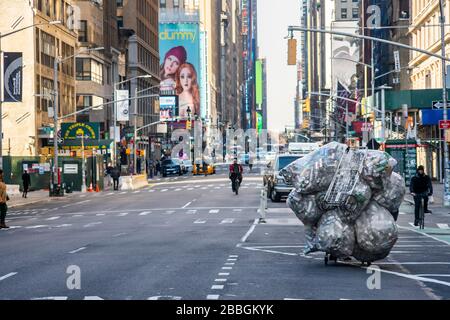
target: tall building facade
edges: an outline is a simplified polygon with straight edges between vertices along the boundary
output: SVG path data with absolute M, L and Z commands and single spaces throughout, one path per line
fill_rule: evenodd
M 73 12 L 73 1 L 67 0 L 55 0 L 53 1 L 16 1 L 12 3 L 4 1 L 0 2 L 0 28 L 3 34 L 23 28 L 30 27 L 11 36 L 3 37 L 1 41 L 1 48 L 4 53 L 14 52 L 22 55 L 22 96 L 20 101 L 2 103 L 2 127 L 3 134 L 2 155 L 23 156 L 49 155 L 51 151 L 49 140 L 52 134 L 54 124 L 52 116 L 54 95 L 54 62 L 56 57 L 60 55 L 63 59 L 73 55 L 77 48 L 77 33 L 75 28 Z M 59 66 L 59 117 L 75 112 L 76 106 L 76 99 L 75 60 L 71 57 Z M 53 21 L 60 21 L 60 24 L 48 24 Z M 71 117 L 64 121 L 73 121 L 75 117 Z

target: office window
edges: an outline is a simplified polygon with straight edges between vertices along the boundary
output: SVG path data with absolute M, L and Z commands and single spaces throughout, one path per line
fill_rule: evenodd
M 173 7 L 175 8 L 179 8 L 179 0 L 174 0 L 173 3 Z
M 81 20 L 79 21 L 80 25 L 80 29 L 78 31 L 78 41 L 81 42 L 88 42 L 88 28 L 87 21 L 85 20 Z
M 352 11 L 352 17 L 353 19 L 357 19 L 359 16 L 359 9 L 357 8 L 353 8 Z
M 54 58 L 56 54 L 55 39 L 54 37 L 42 31 L 41 34 L 42 39 L 41 40 L 41 64 L 42 64 L 50 68 L 53 68 Z
M 160 0 L 160 8 L 166 8 L 166 0 Z
M 76 58 L 76 79 L 79 81 L 91 81 L 95 82 L 99 84 L 103 84 L 103 65 L 94 60 L 87 58 Z
M 123 0 L 116 0 L 117 6 L 118 7 L 123 7 Z
M 122 16 L 118 16 L 117 19 L 117 21 L 118 29 L 123 28 L 123 18 Z
M 342 8 L 341 11 L 341 18 L 343 19 L 347 19 L 347 10 L 346 8 Z

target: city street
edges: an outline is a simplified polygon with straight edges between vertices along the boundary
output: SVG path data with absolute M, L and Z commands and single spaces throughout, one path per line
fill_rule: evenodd
M 380 267 L 380 289 L 369 290 L 367 283 L 373 272 L 352 261 L 324 266 L 323 252 L 305 256 L 301 253 L 304 245 L 304 227 L 284 202 L 274 204 L 269 201 L 266 223 L 259 223 L 259 208 L 262 177 L 259 173 L 251 173 L 245 168 L 244 180 L 238 196 L 232 193 L 227 174 L 222 171 L 207 177 L 178 176 L 152 180 L 149 186 L 140 190 L 78 194 L 72 196 L 10 209 L 6 221 L 12 228 L 0 230 L 0 299 L 129 299 L 174 300 L 197 299 L 201 300 L 268 299 L 424 299 L 450 299 L 450 232 L 447 215 L 427 215 L 425 234 L 412 227 L 412 207 L 406 203 L 402 206 L 399 221 L 399 239 L 388 258 L 369 267 Z M 72 275 L 66 272 L 70 266 L 78 266 L 81 272 L 81 289 L 68 290 L 67 279 Z

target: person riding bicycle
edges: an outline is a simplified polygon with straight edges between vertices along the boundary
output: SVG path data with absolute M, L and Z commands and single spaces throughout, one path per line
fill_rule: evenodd
M 415 218 L 414 225 L 418 226 L 420 218 L 419 214 L 421 203 L 421 199 L 424 198 L 424 213 L 432 213 L 428 208 L 428 197 L 433 195 L 433 189 L 430 177 L 424 173 L 424 166 L 420 165 L 417 169 L 417 173 L 411 180 L 410 187 L 410 191 L 414 198 L 415 206 Z
M 242 179 L 243 168 L 241 164 L 238 164 L 237 159 L 234 159 L 234 160 L 233 164 L 230 165 L 229 170 L 229 178 L 231 178 L 233 191 L 235 191 L 234 188 L 234 184 L 236 179 L 240 180 L 239 181 L 239 185 L 241 184 L 243 177 Z

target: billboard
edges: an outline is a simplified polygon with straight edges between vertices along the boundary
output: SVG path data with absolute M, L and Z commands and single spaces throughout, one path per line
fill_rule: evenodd
M 129 99 L 129 94 L 128 90 L 116 90 L 116 101 L 120 101 L 116 103 L 117 107 L 116 112 L 116 120 L 119 121 L 129 121 Z
M 200 36 L 199 25 L 195 23 L 159 23 L 159 43 L 161 60 L 160 63 L 160 76 L 161 80 L 160 87 L 161 95 L 164 96 L 166 92 L 170 95 L 174 94 L 178 96 L 178 112 L 173 116 L 178 116 L 182 118 L 187 118 L 189 109 L 192 116 L 201 115 L 200 88 Z
M 263 101 L 263 74 L 262 61 L 257 59 L 256 64 L 256 98 L 257 110 L 261 110 L 262 105 Z
M 4 98 L 3 102 L 22 102 L 22 74 L 23 62 L 22 53 L 14 52 L 5 52 L 3 57 L 4 59 Z
M 176 115 L 178 114 L 177 101 L 178 97 L 176 96 L 161 96 L 159 101 L 160 111 L 160 121 L 166 121 L 171 119 Z

